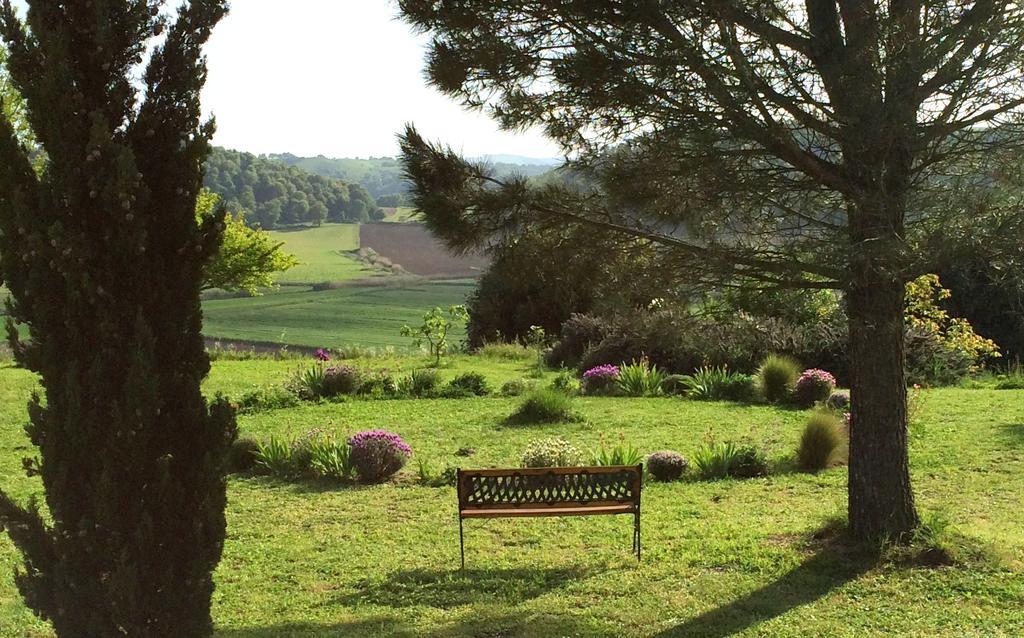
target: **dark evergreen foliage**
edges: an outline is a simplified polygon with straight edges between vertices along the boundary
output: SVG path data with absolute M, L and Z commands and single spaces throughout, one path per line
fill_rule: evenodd
M 324 221 L 337 222 L 364 222 L 381 219 L 383 215 L 373 198 L 362 186 L 314 174 L 277 160 L 215 147 L 206 164 L 205 186 L 220 196 L 231 211 L 244 211 L 247 222 L 266 229 L 299 224 L 319 224 Z
M 994 261 L 982 257 L 965 259 L 949 266 L 939 273 L 942 283 L 952 291 L 952 297 L 947 303 L 953 315 L 966 318 L 978 333 L 995 341 L 1007 360 L 1024 360 L 1024 255 L 1018 255 L 1014 261 Z M 1018 249 L 1024 252 L 1024 243 Z
M 207 74 L 200 50 L 228 7 L 224 0 L 192 0 L 179 7 L 172 22 L 161 13 L 163 3 L 153 0 L 107 0 L 75 3 L 31 0 L 24 25 L 6 0 L 0 9 L 0 30 L 10 49 L 9 72 L 26 101 L 28 120 L 49 161 L 38 174 L 7 121 L 0 122 L 0 270 L 12 294 L 9 316 L 31 328 L 32 342 L 18 343 L 11 324 L 9 332 L 19 363 L 39 374 L 46 397 L 32 397 L 26 431 L 38 454 L 24 463 L 29 474 L 41 477 L 46 503 L 21 506 L 0 492 L 0 522 L 25 560 L 15 580 L 27 604 L 63 638 L 209 636 L 213 573 L 221 555 L 225 535 L 226 461 L 236 430 L 232 408 L 220 398 L 208 405 L 199 388 L 210 367 L 202 342 L 199 296 L 204 264 L 217 252 L 223 227 L 224 212 L 196 221 L 196 204 L 213 126 L 202 122 L 199 95 Z M 138 91 L 136 69 L 153 37 L 167 36 L 151 53 Z
M 524 341 L 533 326 L 540 326 L 550 335 L 558 335 L 564 322 L 574 313 L 630 311 L 637 307 L 648 307 L 654 298 L 673 296 L 678 293 L 672 281 L 666 280 L 652 264 L 653 253 L 640 242 L 623 245 L 608 241 L 607 236 L 577 230 L 573 232 L 526 233 L 512 241 L 494 246 L 490 251 L 493 261 L 480 279 L 477 288 L 467 300 L 469 345 L 474 348 L 493 341 Z

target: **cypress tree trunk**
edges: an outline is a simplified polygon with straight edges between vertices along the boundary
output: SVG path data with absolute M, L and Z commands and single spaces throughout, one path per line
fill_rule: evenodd
M 211 634 L 212 573 L 220 559 L 225 533 L 225 456 L 236 432 L 233 413 L 224 400 L 208 405 L 199 388 L 210 366 L 203 348 L 199 296 L 204 263 L 215 254 L 221 237 L 223 212 L 197 223 L 195 207 L 213 126 L 200 123 L 199 93 L 206 76 L 200 48 L 226 10 L 223 0 L 193 0 L 181 7 L 172 26 L 159 16 L 160 2 L 117 0 L 71 3 L 30 0 L 27 32 L 6 3 L 0 11 L 0 27 L 10 46 L 10 74 L 27 101 L 30 122 L 49 160 L 38 176 L 7 122 L 0 125 L 0 269 L 12 293 L 11 317 L 30 326 L 32 342 L 13 344 L 20 363 L 40 375 L 46 399 L 32 398 L 27 432 L 39 455 L 25 462 L 30 474 L 41 476 L 50 521 L 33 505 L 24 508 L 0 492 L 0 522 L 25 558 L 16 582 L 27 604 L 63 638 L 204 636 Z M 144 99 L 139 104 L 132 78 L 150 37 L 166 32 L 166 43 L 154 52 L 146 70 Z

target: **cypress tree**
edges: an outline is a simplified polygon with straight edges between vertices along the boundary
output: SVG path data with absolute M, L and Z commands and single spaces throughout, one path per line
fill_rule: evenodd
M 8 331 L 19 364 L 39 374 L 45 397 L 32 397 L 26 431 L 38 454 L 24 463 L 29 474 L 41 477 L 46 503 L 22 506 L 0 491 L 0 522 L 24 557 L 15 581 L 27 604 L 63 637 L 202 636 L 211 634 L 212 573 L 220 559 L 225 533 L 225 456 L 236 434 L 233 412 L 222 398 L 208 404 L 199 387 L 210 367 L 201 336 L 200 290 L 204 264 L 216 253 L 223 227 L 223 211 L 197 221 L 195 210 L 214 126 L 201 118 L 199 95 L 207 74 L 201 48 L 227 9 L 224 0 L 190 0 L 172 15 L 162 12 L 162 0 L 31 1 L 24 23 L 6 0 L 0 6 L 0 33 L 9 47 L 8 73 L 26 102 L 28 120 L 47 160 L 37 172 L 6 117 L 0 124 L 0 271 L 11 292 Z M 29 326 L 31 341 L 18 342 L 12 321 Z

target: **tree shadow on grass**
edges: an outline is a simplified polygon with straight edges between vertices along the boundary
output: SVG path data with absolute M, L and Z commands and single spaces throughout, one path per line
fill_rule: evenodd
M 1024 445 L 1024 423 L 1020 423 L 1016 424 L 1008 424 L 1000 426 L 1000 429 L 1006 439 L 1019 445 Z
M 340 605 L 351 606 L 370 604 L 398 608 L 417 606 L 445 608 L 470 604 L 485 604 L 489 602 L 499 602 L 506 605 L 515 605 L 548 593 L 569 583 L 587 579 L 593 573 L 584 569 L 557 568 L 553 569 L 529 568 L 501 569 L 431 570 L 425 569 L 403 570 L 392 573 L 385 580 L 360 583 L 357 591 L 339 597 L 335 602 Z
M 326 624 L 292 623 L 263 627 L 228 629 L 222 629 L 214 632 L 214 638 L 334 638 L 362 636 L 390 636 L 396 638 L 411 637 L 418 635 L 400 621 L 384 617 L 355 620 L 349 622 Z
M 725 638 L 782 615 L 801 606 L 812 603 L 844 584 L 858 578 L 879 563 L 878 551 L 849 543 L 844 535 L 836 535 L 835 529 L 826 529 L 818 534 L 829 534 L 812 557 L 779 579 L 731 602 L 657 634 L 654 638 Z
M 340 638 L 361 637 L 418 638 L 464 638 L 470 636 L 484 638 L 522 638 L 538 636 L 592 636 L 609 634 L 591 625 L 586 625 L 566 615 L 545 614 L 495 614 L 484 612 L 474 613 L 454 623 L 434 629 L 426 630 L 413 628 L 407 623 L 395 618 L 379 617 L 340 623 L 322 624 L 285 624 L 263 627 L 231 629 L 225 629 L 215 632 L 214 638 Z

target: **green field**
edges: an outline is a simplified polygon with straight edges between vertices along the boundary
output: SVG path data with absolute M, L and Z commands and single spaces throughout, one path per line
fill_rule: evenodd
M 419 325 L 423 312 L 429 308 L 463 303 L 467 294 L 473 290 L 475 283 L 469 280 L 412 282 L 400 285 L 347 287 L 318 292 L 283 290 L 263 297 L 209 300 L 204 303 L 204 334 L 210 337 L 320 347 L 332 347 L 355 344 L 371 346 L 409 346 L 409 340 L 398 333 L 404 324 Z
M 343 253 L 356 250 L 360 247 L 358 224 L 326 224 L 320 227 L 305 228 L 285 231 L 272 231 L 268 233 L 276 240 L 285 244 L 284 249 L 298 258 L 299 265 L 280 275 L 279 282 L 283 285 L 305 285 L 324 282 L 334 282 L 375 276 L 381 274 Z
M 241 417 L 242 430 L 260 435 L 296 435 L 318 426 L 342 434 L 378 427 L 398 432 L 413 446 L 414 459 L 395 483 L 371 487 L 344 487 L 315 483 L 289 484 L 261 477 L 235 477 L 229 482 L 228 539 L 216 579 L 214 614 L 219 638 L 336 637 L 692 637 L 1014 637 L 1024 635 L 1024 528 L 1021 524 L 1021 495 L 1024 490 L 1024 391 L 929 390 L 911 438 L 911 462 L 919 508 L 930 516 L 939 511 L 951 522 L 952 547 L 984 548 L 980 557 L 962 553 L 961 563 L 935 568 L 883 559 L 816 532 L 845 510 L 845 468 L 814 475 L 795 473 L 788 463 L 807 413 L 772 408 L 668 399 L 589 398 L 575 401 L 585 421 L 544 426 L 502 426 L 516 399 L 365 401 L 317 404 Z M 414 480 L 416 460 L 467 467 L 514 466 L 528 439 L 558 434 L 585 450 L 596 446 L 601 433 L 613 439 L 621 432 L 644 453 L 669 447 L 691 457 L 710 430 L 718 438 L 748 438 L 764 445 L 777 468 L 771 478 L 644 485 L 644 560 L 639 566 L 629 553 L 631 522 L 625 517 L 469 521 L 466 528 L 467 570 L 459 572 L 455 489 L 419 487 Z M 21 370 L 0 369 L 0 483 L 19 499 L 41 491 L 38 479 L 24 477 L 20 460 L 30 449 L 21 428 L 34 378 Z M 6 537 L 0 539 L 0 637 L 50 637 L 47 625 L 30 614 L 14 589 L 12 573 L 20 561 Z M 216 362 L 206 389 L 237 396 L 254 386 L 282 382 L 295 368 L 296 362 Z M 494 384 L 525 374 L 527 364 L 462 357 L 443 376 L 471 369 L 482 371 Z M 363 366 L 409 369 L 423 361 L 362 361 Z M 463 446 L 477 450 L 470 459 L 453 456 Z
M 395 209 L 393 213 L 385 217 L 384 222 L 395 223 L 407 223 L 420 220 L 419 212 L 417 209 L 408 207 L 402 207 Z

